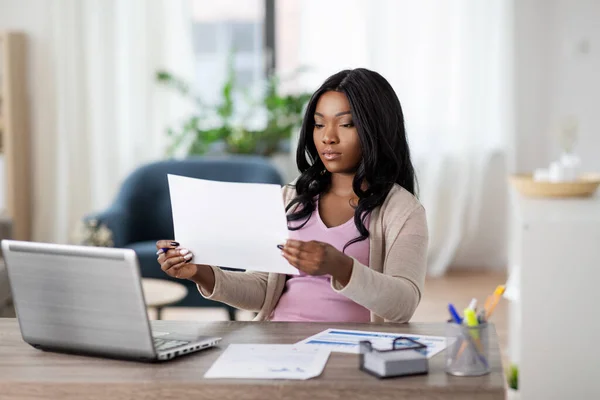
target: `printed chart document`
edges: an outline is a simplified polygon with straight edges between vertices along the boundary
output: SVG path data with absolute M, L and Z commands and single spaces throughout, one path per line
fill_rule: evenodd
M 247 344 L 231 344 L 221 355 L 204 375 L 205 378 L 234 378 L 257 379 L 292 379 L 305 380 L 319 376 L 323 371 L 329 357 L 330 351 L 324 348 L 314 347 L 300 347 L 293 345 Z
M 298 270 L 290 265 L 281 255 L 278 244 L 283 244 L 288 237 L 287 223 L 280 186 L 272 184 L 238 183 L 222 182 L 190 178 L 169 174 L 168 178 L 174 226 L 175 240 L 194 254 L 193 262 L 199 264 L 215 265 L 229 268 L 298 275 Z
M 400 336 L 407 337 L 427 345 L 425 352 L 428 359 L 445 349 L 447 346 L 446 337 L 416 335 L 412 335 L 399 333 L 360 331 L 335 329 L 328 329 L 295 344 L 297 345 L 309 345 L 307 347 L 324 348 L 334 352 L 352 353 L 359 354 L 359 341 L 371 341 L 373 347 L 382 350 L 391 348 L 393 340 Z

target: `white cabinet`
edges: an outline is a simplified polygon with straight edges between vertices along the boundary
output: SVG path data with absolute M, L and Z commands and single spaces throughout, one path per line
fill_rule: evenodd
M 512 203 L 511 270 L 519 276 L 519 301 L 511 304 L 509 321 L 513 324 L 509 333 L 510 356 L 520 367 L 519 383 L 522 399 L 530 400 L 543 399 L 600 399 L 600 195 L 585 199 L 530 199 L 513 193 Z

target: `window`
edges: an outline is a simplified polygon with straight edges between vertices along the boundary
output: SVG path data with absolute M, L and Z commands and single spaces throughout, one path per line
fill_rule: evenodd
M 196 75 L 196 91 L 205 102 L 214 104 L 220 102 L 222 85 L 227 77 L 227 65 L 229 57 L 233 55 L 232 64 L 236 77 L 236 88 L 250 92 L 258 90 L 257 86 L 264 80 L 267 68 L 273 67 L 273 47 L 265 37 L 272 37 L 274 23 L 272 14 L 274 0 L 190 0 L 192 4 L 193 35 Z

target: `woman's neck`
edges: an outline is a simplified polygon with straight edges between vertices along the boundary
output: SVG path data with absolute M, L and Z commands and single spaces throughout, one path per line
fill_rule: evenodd
M 356 197 L 353 189 L 353 184 L 354 174 L 349 174 L 333 173 L 331 176 L 331 185 L 329 191 L 337 196 L 342 197 Z

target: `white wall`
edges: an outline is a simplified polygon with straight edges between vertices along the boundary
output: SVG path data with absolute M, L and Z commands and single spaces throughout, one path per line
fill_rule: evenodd
M 514 0 L 514 18 L 515 64 L 514 68 L 515 88 L 515 131 L 514 150 L 515 161 L 514 170 L 521 172 L 530 171 L 546 163 L 548 159 L 546 148 L 542 145 L 546 135 L 545 117 L 548 113 L 548 84 L 550 80 L 548 67 L 549 41 L 547 31 L 552 14 L 544 8 L 544 4 L 551 4 L 555 0 Z
M 515 43 L 517 54 L 515 67 L 516 85 L 516 132 L 515 141 L 516 171 L 526 172 L 547 164 L 558 156 L 560 150 L 557 139 L 560 127 L 565 118 L 572 115 L 578 119 L 580 128 L 577 149 L 586 170 L 600 171 L 600 74 L 600 0 L 515 0 Z
M 555 125 L 564 115 L 575 115 L 579 121 L 580 129 L 580 138 L 577 149 L 581 156 L 586 169 L 600 171 L 600 0 L 556 0 L 554 20 L 554 34 L 551 58 L 550 62 L 554 65 L 553 72 L 553 83 L 549 107 L 549 123 Z M 556 155 L 559 151 L 555 138 L 557 134 L 550 129 L 550 156 Z

